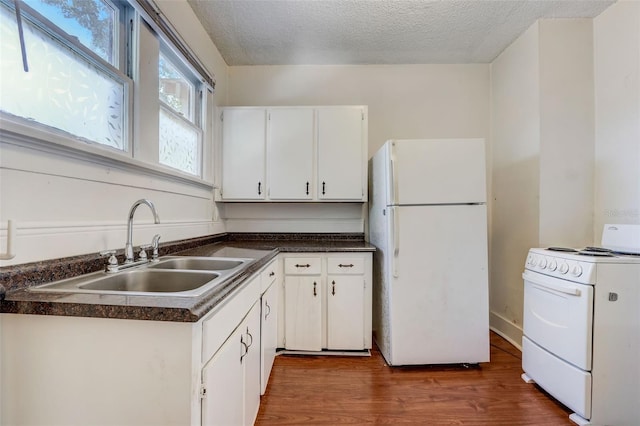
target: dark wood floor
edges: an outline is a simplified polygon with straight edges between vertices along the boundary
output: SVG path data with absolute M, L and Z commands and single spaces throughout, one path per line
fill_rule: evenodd
M 256 425 L 363 424 L 472 425 L 574 425 L 568 418 L 569 411 L 534 385 L 524 383 L 521 379 L 521 354 L 517 349 L 496 334 L 491 333 L 491 362 L 465 368 L 461 366 L 387 367 L 379 351 L 374 350 L 371 357 L 293 356 L 277 356 L 266 393 L 262 398 Z

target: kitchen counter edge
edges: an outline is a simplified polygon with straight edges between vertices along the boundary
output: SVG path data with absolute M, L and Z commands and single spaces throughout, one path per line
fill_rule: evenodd
M 363 241 L 230 241 L 204 245 L 173 254 L 181 256 L 219 256 L 221 251 L 228 250 L 242 251 L 247 250 L 254 255 L 261 255 L 239 273 L 203 295 L 195 297 L 139 296 L 117 295 L 39 293 L 32 292 L 25 288 L 6 292 L 4 300 L 0 302 L 0 314 L 21 314 L 67 316 L 177 322 L 197 322 L 248 283 L 250 278 L 266 265 L 280 253 L 320 253 L 343 252 L 375 252 L 375 246 Z

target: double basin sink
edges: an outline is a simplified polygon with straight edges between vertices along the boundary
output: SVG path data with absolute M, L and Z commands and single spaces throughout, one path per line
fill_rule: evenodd
M 36 292 L 56 292 L 133 295 L 158 295 L 190 297 L 198 296 L 217 286 L 243 269 L 254 259 L 240 258 L 194 257 L 169 256 L 160 259 L 157 263 L 148 263 L 141 266 L 114 273 L 97 272 L 34 287 L 29 290 Z

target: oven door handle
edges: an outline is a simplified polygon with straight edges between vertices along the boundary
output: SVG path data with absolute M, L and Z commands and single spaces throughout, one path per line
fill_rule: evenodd
M 522 274 L 522 278 L 526 281 L 528 281 L 538 288 L 566 294 L 579 297 L 581 295 L 581 291 L 579 288 L 572 286 L 559 286 L 544 282 L 540 280 L 536 280 L 532 275 L 525 272 Z

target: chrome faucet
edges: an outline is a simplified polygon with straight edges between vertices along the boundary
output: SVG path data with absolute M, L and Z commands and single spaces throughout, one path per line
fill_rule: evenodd
M 134 262 L 134 252 L 132 242 L 133 220 L 134 214 L 138 206 L 142 204 L 146 204 L 151 210 L 154 216 L 154 222 L 159 225 L 160 220 L 155 208 L 154 204 L 150 201 L 146 199 L 140 199 L 133 204 L 131 208 L 129 213 L 128 220 L 127 239 L 125 247 L 125 263 L 130 263 Z

